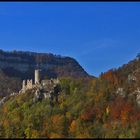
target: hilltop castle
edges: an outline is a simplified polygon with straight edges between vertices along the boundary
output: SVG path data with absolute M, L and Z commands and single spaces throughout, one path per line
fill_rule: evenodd
M 33 83 L 33 79 L 31 79 L 23 80 L 22 85 L 22 89 L 18 92 L 20 93 L 24 93 L 28 90 L 34 90 L 35 92 L 35 96 L 34 101 L 39 100 L 43 98 L 48 98 L 52 100 L 55 98 L 56 101 L 58 101 L 58 97 L 60 90 L 60 86 L 59 82 L 60 83 L 58 79 L 42 80 L 41 81 L 40 75 L 40 71 L 42 70 L 38 69 L 35 69 L 34 77 L 34 81 Z
M 54 99 L 55 99 L 56 102 L 58 102 L 58 97 L 60 93 L 61 89 L 60 82 L 58 79 L 42 80 L 41 81 L 40 74 L 40 70 L 38 69 L 35 70 L 34 82 L 34 84 L 32 79 L 23 80 L 22 85 L 22 89 L 18 92 L 14 92 L 7 96 L 3 97 L 0 101 L 0 107 L 3 103 L 4 104 L 5 101 L 9 99 L 9 97 L 13 96 L 17 96 L 21 94 L 23 94 L 27 92 L 27 90 L 31 90 L 31 93 L 35 94 L 34 95 L 33 102 L 36 102 L 42 100 L 43 98 L 47 98 L 50 99 L 50 104 L 51 106 Z

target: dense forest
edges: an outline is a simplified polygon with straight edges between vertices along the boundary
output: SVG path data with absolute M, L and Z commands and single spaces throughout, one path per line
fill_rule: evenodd
M 61 83 L 62 91 L 57 104 L 54 100 L 53 105 L 50 105 L 49 99 L 44 99 L 41 101 L 34 104 L 32 98 L 33 94 L 30 90 L 25 94 L 19 95 L 21 96 L 11 97 L 0 109 L 0 113 L 1 117 L 0 122 L 0 137 L 13 138 L 76 138 L 135 138 L 139 137 L 140 123 L 140 109 L 136 102 L 133 98 L 125 98 L 119 95 L 115 95 L 112 91 L 116 88 L 115 82 L 110 84 L 108 80 L 103 79 L 100 77 L 99 79 L 95 79 L 91 80 L 87 79 L 80 79 L 76 80 L 71 78 L 61 78 Z
M 10 97 L 0 108 L 0 138 L 140 138 L 140 105 L 139 98 L 140 94 L 139 90 L 140 80 L 140 70 L 139 72 L 140 64 L 140 59 L 137 58 L 122 66 L 117 69 L 111 69 L 106 72 L 101 74 L 98 78 L 86 78 L 60 77 L 61 92 L 58 99 L 58 102 L 54 101 L 50 104 L 49 99 L 44 99 L 35 103 L 33 101 L 33 95 L 32 90 L 28 90 L 25 94 L 18 95 L 20 96 Z
M 0 99 L 5 96 L 10 94 L 10 93 L 19 91 L 21 88 L 21 83 L 22 83 L 20 78 L 14 77 L 10 77 L 5 74 L 1 69 L 0 71 Z

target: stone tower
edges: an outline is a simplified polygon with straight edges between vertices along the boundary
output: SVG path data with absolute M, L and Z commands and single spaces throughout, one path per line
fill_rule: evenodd
M 24 80 L 23 79 L 22 85 L 22 89 L 25 90 L 26 85 L 26 81 Z
M 39 84 L 40 82 L 40 71 L 41 70 L 37 69 L 35 71 L 35 84 Z

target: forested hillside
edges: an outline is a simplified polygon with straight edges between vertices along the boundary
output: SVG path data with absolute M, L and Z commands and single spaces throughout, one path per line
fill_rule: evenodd
M 117 69 L 112 69 L 106 72 L 101 74 L 98 78 L 86 78 L 60 77 L 61 91 L 58 98 L 58 102 L 54 101 L 52 102 L 48 99 L 43 99 L 37 102 L 33 102 L 34 93 L 32 90 L 28 90 L 26 93 L 11 97 L 0 107 L 0 137 L 3 138 L 140 138 L 140 88 L 139 84 L 140 80 L 140 72 L 139 70 L 140 66 L 140 62 L 139 58 L 133 60 L 128 63 Z
M 33 102 L 33 94 L 30 90 L 25 94 L 20 95 L 15 97 L 11 97 L 0 109 L 1 120 L 0 121 L 0 137 L 21 138 L 71 138 L 135 138 L 140 137 L 139 133 L 140 127 L 140 108 L 139 106 L 133 97 L 129 98 L 124 98 L 123 96 L 115 94 L 114 92 L 116 88 L 114 83 L 110 84 L 108 81 L 101 78 L 90 80 L 80 79 L 78 80 L 70 78 L 61 78 L 61 85 L 62 91 L 59 97 L 58 104 L 54 101 L 51 105 L 48 99 L 44 99 L 36 103 Z
M 5 74 L 4 73 L 1 69 L 0 71 L 0 98 L 2 98 L 4 96 L 8 95 L 13 92 L 16 92 L 20 90 L 22 85 L 21 84 L 21 79 L 14 77 L 10 77 Z

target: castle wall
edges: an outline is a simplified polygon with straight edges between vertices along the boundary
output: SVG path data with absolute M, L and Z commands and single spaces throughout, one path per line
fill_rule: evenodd
M 31 80 L 27 80 L 27 89 L 31 89 L 33 86 L 32 78 Z

